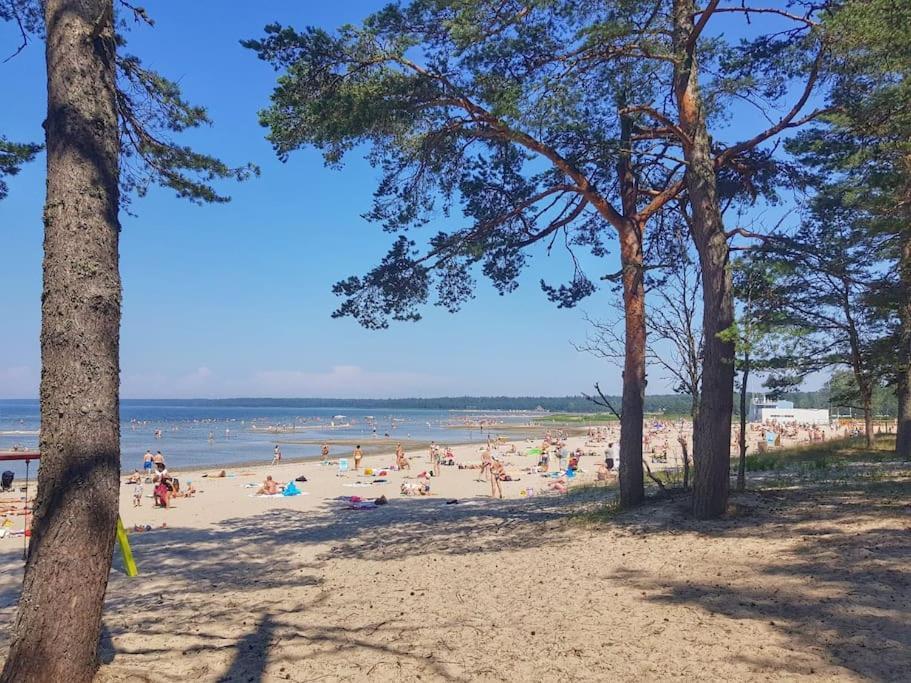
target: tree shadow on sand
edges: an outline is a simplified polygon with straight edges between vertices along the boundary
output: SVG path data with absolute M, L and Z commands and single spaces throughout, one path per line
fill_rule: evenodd
M 699 606 L 706 616 L 723 615 L 733 620 L 754 620 L 771 625 L 789 641 L 796 653 L 815 653 L 866 678 L 881 681 L 899 680 L 911 670 L 911 576 L 907 564 L 911 554 L 911 529 L 907 517 L 911 480 L 863 484 L 855 482 L 838 487 L 749 493 L 733 497 L 733 517 L 713 522 L 698 522 L 687 517 L 679 502 L 666 505 L 660 514 L 647 515 L 636 513 L 618 516 L 614 523 L 636 534 L 658 535 L 665 533 L 732 538 L 743 537 L 776 540 L 786 534 L 798 542 L 774 557 L 763 552 L 750 566 L 757 574 L 743 582 L 720 572 L 715 576 L 686 576 L 685 569 L 674 577 L 657 577 L 622 571 L 612 576 L 644 591 L 648 601 L 665 604 Z M 745 663 L 794 676 L 814 673 L 796 661 L 775 661 L 762 657 L 762 642 L 738 657 Z M 864 529 L 856 534 L 844 525 L 862 523 Z M 770 578 L 774 589 L 752 585 Z
M 448 505 L 446 499 L 432 498 L 394 499 L 387 505 L 368 510 L 351 510 L 332 500 L 318 510 L 272 509 L 251 517 L 228 519 L 205 529 L 171 528 L 131 534 L 131 544 L 142 575 L 137 579 L 125 578 L 119 554 L 115 559 L 106 605 L 108 636 L 103 640 L 102 657 L 114 670 L 146 659 L 210 653 L 208 669 L 182 672 L 209 680 L 263 681 L 273 643 L 291 639 L 301 642 L 307 652 L 362 650 L 374 653 L 369 672 L 378 677 L 400 674 L 403 663 L 436 679 L 463 680 L 445 664 L 397 645 L 417 628 L 407 617 L 368 625 L 352 623 L 348 613 L 330 614 L 330 620 L 302 628 L 299 619 L 328 598 L 323 577 L 323 568 L 329 560 L 348 559 L 388 561 L 424 554 L 466 555 L 565 543 L 568 537 L 556 531 L 570 511 L 563 498 L 551 497 L 507 501 L 476 499 Z M 293 658 L 284 650 L 280 664 L 293 667 Z M 182 610 L 169 611 L 169 603 L 179 601 Z M 129 674 L 140 679 L 146 674 L 130 669 Z M 270 669 L 270 680 L 284 672 Z M 215 592 L 224 593 L 217 601 L 210 599 Z M 224 672 L 216 670 L 218 662 L 224 662 Z

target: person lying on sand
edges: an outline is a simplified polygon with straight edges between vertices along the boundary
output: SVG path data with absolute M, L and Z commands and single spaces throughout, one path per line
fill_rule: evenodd
M 403 496 L 420 495 L 430 495 L 430 487 L 429 478 L 425 472 L 423 471 L 416 482 L 410 481 L 403 481 L 401 485 L 400 491 Z
M 257 491 L 256 495 L 273 495 L 278 493 L 278 484 L 273 479 L 271 475 L 268 475 L 264 481 L 262 487 Z
M 125 484 L 139 484 L 142 482 L 142 478 L 138 470 L 134 470 L 132 474 L 126 480 Z
M 567 493 L 567 481 L 563 476 L 551 482 L 548 488 L 564 494 Z

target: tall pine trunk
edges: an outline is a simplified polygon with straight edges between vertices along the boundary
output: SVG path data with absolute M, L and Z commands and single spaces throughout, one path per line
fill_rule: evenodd
M 717 180 L 704 107 L 699 88 L 695 41 L 690 39 L 693 34 L 695 7 L 693 0 L 674 0 L 674 42 L 677 59 L 674 76 L 674 91 L 681 127 L 690 138 L 684 145 L 684 156 L 687 163 L 686 179 L 694 242 L 699 255 L 703 286 L 703 316 L 704 348 L 702 386 L 699 414 L 694 426 L 694 479 L 693 512 L 699 518 L 719 517 L 726 509 L 730 483 L 730 446 L 734 375 L 734 342 L 720 334 L 734 325 L 734 308 L 731 273 L 728 266 L 730 253 L 717 196 Z
M 745 490 L 745 474 L 747 447 L 746 429 L 747 425 L 747 395 L 748 381 L 750 370 L 750 355 L 748 351 L 744 356 L 742 384 L 740 390 L 740 400 L 739 404 L 740 412 L 739 421 L 740 425 L 739 444 L 739 453 L 737 479 L 737 491 L 742 492 Z
M 865 447 L 871 450 L 874 446 L 874 433 L 873 418 L 872 395 L 872 387 L 870 388 L 862 388 L 861 393 L 862 403 L 864 412 L 865 438 Z
M 640 504 L 644 498 L 644 478 L 642 462 L 642 449 L 645 387 L 646 383 L 646 333 L 643 238 L 642 225 L 632 218 L 637 212 L 638 189 L 631 162 L 632 121 L 627 115 L 620 114 L 621 145 L 617 168 L 624 221 L 618 228 L 622 274 L 625 328 L 623 386 L 621 405 L 621 425 L 619 479 L 621 507 L 627 508 Z
M 96 670 L 102 608 L 112 559 L 119 495 L 119 335 L 121 288 L 118 266 L 119 140 L 115 95 L 113 0 L 45 0 L 48 109 L 46 122 L 47 170 L 41 340 L 41 458 L 30 549 L 10 650 L 0 680 L 90 682 Z
M 900 284 L 901 290 L 899 312 L 898 380 L 897 385 L 898 409 L 895 454 L 903 460 L 911 460 L 911 224 L 904 231 L 901 247 L 899 266 Z
M 620 461 L 619 468 L 620 503 L 623 508 L 637 505 L 644 499 L 644 479 L 642 461 L 642 453 L 644 397 L 646 381 L 646 346 L 645 295 L 643 277 L 643 254 L 640 229 L 630 224 L 620 235 L 620 243 L 625 319 L 625 352 L 621 417 Z

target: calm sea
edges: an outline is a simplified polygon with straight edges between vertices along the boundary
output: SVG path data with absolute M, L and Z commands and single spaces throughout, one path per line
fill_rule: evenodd
M 274 445 L 279 444 L 285 459 L 317 458 L 321 445 L 294 442 L 332 440 L 361 440 L 366 447 L 373 440 L 383 438 L 445 443 L 462 443 L 485 440 L 488 434 L 477 428 L 456 428 L 452 426 L 482 419 L 511 424 L 526 424 L 533 418 L 531 413 L 421 410 L 369 410 L 328 406 L 315 408 L 183 405 L 178 402 L 159 403 L 125 399 L 121 404 L 121 436 L 122 468 L 126 473 L 142 466 L 142 457 L 146 449 L 161 450 L 170 467 L 229 466 L 241 463 L 271 461 Z M 40 418 L 38 400 L 0 400 L 0 451 L 14 447 L 37 448 Z M 0 463 L 0 469 L 12 469 L 20 478 L 25 470 L 21 462 Z M 345 445 L 332 447 L 333 456 L 348 454 L 354 446 Z

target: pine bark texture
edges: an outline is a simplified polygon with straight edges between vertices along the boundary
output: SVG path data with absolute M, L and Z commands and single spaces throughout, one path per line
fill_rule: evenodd
M 739 453 L 737 477 L 737 491 L 742 492 L 746 489 L 745 477 L 747 446 L 747 392 L 750 369 L 750 354 L 746 353 L 744 358 L 742 384 L 741 384 L 739 401 L 740 415 L 740 430 L 738 442 L 739 448 Z
M 904 232 L 901 248 L 899 267 L 900 271 L 901 293 L 899 312 L 900 327 L 898 356 L 899 362 L 899 373 L 897 385 L 898 405 L 898 417 L 895 452 L 897 456 L 904 460 L 911 460 L 911 225 Z
M 621 507 L 630 507 L 640 504 L 644 498 L 644 478 L 642 462 L 643 454 L 642 450 L 645 388 L 646 382 L 646 343 L 645 294 L 643 276 L 643 254 L 640 231 L 630 224 L 620 235 L 620 243 L 625 320 L 625 349 L 621 419 L 619 478 Z
M 41 424 L 40 441 L 41 457 L 29 555 L 9 652 L 0 680 L 81 683 L 92 680 L 96 670 L 102 608 L 112 559 L 119 497 L 119 336 L 121 289 L 118 265 L 119 139 L 115 87 L 113 0 L 45 0 L 48 107 L 46 123 L 47 165 L 41 343 L 42 371 L 40 393 Z
M 625 324 L 623 386 L 621 405 L 621 427 L 619 472 L 620 506 L 626 508 L 636 506 L 644 500 L 644 476 L 642 462 L 642 450 L 645 388 L 646 382 L 646 334 L 643 235 L 642 225 L 632 218 L 637 212 L 638 188 L 632 166 L 631 151 L 632 121 L 627 115 L 621 115 L 621 145 L 617 168 L 624 222 L 617 227 L 620 246 Z
M 674 0 L 674 44 L 678 60 L 675 66 L 674 91 L 681 127 L 689 139 L 684 145 L 684 156 L 687 163 L 686 179 L 694 242 L 699 255 L 703 286 L 704 359 L 699 414 L 694 426 L 694 457 L 693 512 L 697 518 L 713 518 L 725 513 L 730 487 L 730 447 L 733 398 L 735 344 L 721 338 L 720 333 L 730 328 L 734 321 L 733 287 L 729 263 L 730 254 L 717 196 L 717 182 L 714 157 L 699 86 L 695 41 L 690 39 L 694 31 L 695 3 L 691 0 Z

